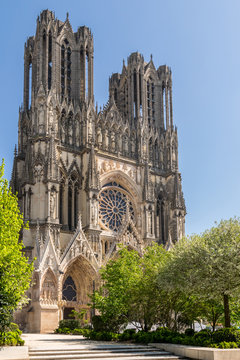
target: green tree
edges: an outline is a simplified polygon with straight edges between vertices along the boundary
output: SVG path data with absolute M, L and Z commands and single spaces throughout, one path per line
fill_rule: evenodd
M 141 329 L 148 331 L 152 325 L 158 323 L 163 312 L 161 299 L 163 300 L 161 292 L 158 288 L 157 283 L 159 268 L 165 262 L 168 255 L 166 250 L 156 244 L 147 248 L 142 256 L 139 256 L 138 252 L 133 250 L 129 250 L 125 247 L 121 247 L 116 258 L 109 261 L 105 268 L 101 269 L 101 276 L 103 284 L 98 291 L 96 291 L 92 297 L 92 303 L 96 309 L 100 312 L 104 323 L 110 330 L 118 330 L 121 325 L 131 322 L 140 324 Z
M 195 296 L 207 306 L 209 310 L 214 309 L 212 321 L 215 324 L 217 320 L 221 315 L 221 304 L 224 310 L 225 327 L 231 327 L 230 314 L 230 302 L 231 298 L 239 296 L 240 292 L 240 220 L 235 218 L 226 221 L 222 221 L 214 227 L 204 232 L 201 236 L 195 235 L 188 239 L 184 239 L 177 244 L 170 253 L 169 260 L 164 269 L 160 273 L 159 282 L 163 283 L 169 289 L 178 289 L 189 296 Z M 205 317 L 207 313 L 209 317 L 209 311 L 205 311 Z
M 19 241 L 19 234 L 24 225 L 23 217 L 19 210 L 17 198 L 9 188 L 7 180 L 3 179 L 4 169 L 3 163 L 0 167 L 0 331 L 2 332 L 9 325 L 13 311 L 26 300 L 24 293 L 28 289 L 31 278 L 33 268 L 33 264 L 28 264 L 26 257 L 22 254 L 23 246 L 22 241 Z

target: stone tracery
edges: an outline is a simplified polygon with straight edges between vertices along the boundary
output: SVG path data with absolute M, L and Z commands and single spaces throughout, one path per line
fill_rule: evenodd
M 106 228 L 117 232 L 122 224 L 127 212 L 129 212 L 132 219 L 135 217 L 132 203 L 126 190 L 115 183 L 110 184 L 105 186 L 101 191 L 99 195 L 99 200 L 100 220 L 104 228 Z

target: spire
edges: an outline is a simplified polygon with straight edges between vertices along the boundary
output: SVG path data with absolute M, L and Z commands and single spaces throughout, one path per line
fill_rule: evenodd
M 14 194 L 17 190 L 17 180 L 18 176 L 17 169 L 17 148 L 15 144 L 14 155 L 14 159 L 12 171 L 11 177 L 10 186 L 12 189 L 12 190 Z
M 122 73 L 123 74 L 127 73 L 126 72 L 126 69 L 125 60 L 123 59 Z
M 86 181 L 86 190 L 95 190 L 99 191 L 100 189 L 100 184 L 99 173 L 97 170 L 95 154 L 94 146 L 92 144 L 89 156 L 89 160 L 87 176 Z

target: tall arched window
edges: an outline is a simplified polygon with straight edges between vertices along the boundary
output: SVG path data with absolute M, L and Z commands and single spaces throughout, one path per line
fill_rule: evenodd
M 69 46 L 67 49 L 67 60 L 66 58 L 67 66 L 67 75 L 66 73 L 67 79 L 67 96 L 70 101 L 71 95 L 71 50 Z
M 61 47 L 61 93 L 63 99 L 65 92 L 65 47 L 63 44 Z
M 77 301 L 77 295 L 76 286 L 71 276 L 68 276 L 65 281 L 63 285 L 62 294 L 62 300 L 71 301 Z
M 48 43 L 48 87 L 49 91 L 51 89 L 52 77 L 52 35 L 50 30 L 49 34 Z
M 69 45 L 69 43 L 67 39 L 65 39 L 61 47 L 61 92 L 62 98 L 66 95 L 70 101 L 71 93 L 71 49 Z
M 73 189 L 71 184 L 69 184 L 68 189 L 68 224 L 69 230 L 73 230 L 72 213 L 72 208 L 73 206 L 72 202 L 73 198 L 72 200 L 73 194 Z
M 28 107 L 30 110 L 31 104 L 32 98 L 31 100 L 32 92 L 32 57 L 30 56 L 29 60 L 29 64 L 28 81 Z
M 150 128 L 152 126 L 150 125 L 155 125 L 155 89 L 153 80 L 150 76 L 147 82 L 147 104 L 148 122 Z
M 44 28 L 42 38 L 42 81 L 44 85 L 46 82 L 46 55 L 47 51 L 46 46 L 46 32 Z
M 137 100 L 137 75 L 136 70 L 135 68 L 133 78 L 134 94 L 134 119 L 137 115 L 137 105 L 138 107 Z
M 76 172 L 74 172 L 69 176 L 68 183 L 68 226 L 69 230 L 73 230 L 77 227 L 78 211 L 78 206 L 79 186 L 79 181 Z

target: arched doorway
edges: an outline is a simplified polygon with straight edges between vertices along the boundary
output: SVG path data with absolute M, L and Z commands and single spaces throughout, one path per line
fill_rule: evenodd
M 62 301 L 63 305 L 62 310 L 62 315 L 63 319 L 73 319 L 72 310 L 80 311 L 82 310 L 86 310 L 86 319 L 90 321 L 90 308 L 88 304 L 90 300 L 89 295 L 92 294 L 95 289 L 97 275 L 95 270 L 92 266 L 87 259 L 80 255 L 69 263 L 64 274 L 62 285 Z

